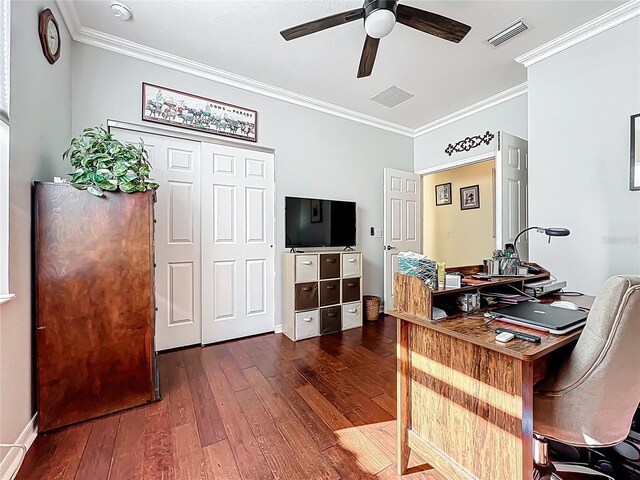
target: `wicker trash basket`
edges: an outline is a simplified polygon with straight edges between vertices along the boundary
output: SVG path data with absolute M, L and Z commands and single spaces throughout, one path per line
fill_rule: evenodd
M 380 307 L 381 303 L 381 298 L 377 296 L 369 295 L 363 295 L 365 310 L 365 316 L 367 321 L 376 321 L 379 316 Z

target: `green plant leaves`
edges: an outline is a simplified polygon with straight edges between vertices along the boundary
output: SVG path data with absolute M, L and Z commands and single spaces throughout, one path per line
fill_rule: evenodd
M 101 126 L 93 128 L 85 128 L 81 135 L 71 140 L 70 146 L 63 154 L 63 159 L 69 162 L 75 169 L 71 176 L 71 184 L 78 189 L 85 189 L 95 195 L 100 196 L 104 195 L 104 191 L 115 191 L 119 189 L 125 193 L 142 192 L 148 189 L 156 190 L 160 185 L 150 180 L 151 166 L 148 160 L 148 154 L 141 139 L 138 145 L 124 144 L 116 139 Z
M 87 187 L 87 191 L 92 194 L 98 196 L 103 196 L 104 193 L 103 192 L 99 187 L 91 185 Z

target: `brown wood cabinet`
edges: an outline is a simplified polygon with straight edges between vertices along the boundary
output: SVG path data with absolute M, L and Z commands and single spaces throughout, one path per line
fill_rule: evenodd
M 154 220 L 153 215 L 154 195 L 152 191 L 131 194 L 106 192 L 103 198 L 64 184 L 36 183 L 34 187 L 34 247 L 35 327 L 37 358 L 38 431 L 46 431 L 157 400 L 154 337 L 155 315 L 153 245 Z

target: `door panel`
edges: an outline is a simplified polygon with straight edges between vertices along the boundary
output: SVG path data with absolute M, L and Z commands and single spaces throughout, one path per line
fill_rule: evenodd
M 393 310 L 393 273 L 397 271 L 397 253 L 409 250 L 416 252 L 421 252 L 421 234 L 422 230 L 421 223 L 421 187 L 420 176 L 414 173 L 390 169 L 384 169 L 384 268 L 384 305 L 385 311 Z
M 156 193 L 155 215 L 156 219 L 155 242 L 155 289 L 157 313 L 156 319 L 155 344 L 157 351 L 201 343 L 200 254 L 200 143 L 167 136 L 149 134 L 113 128 L 111 133 L 122 142 L 136 144 L 143 140 L 153 168 L 150 176 L 160 185 Z
M 267 332 L 274 330 L 274 252 L 273 248 L 274 188 L 274 158 L 272 154 L 206 143 L 202 143 L 202 280 L 203 344 Z
M 503 132 L 498 132 L 498 148 L 496 158 L 496 182 L 498 187 L 496 191 L 496 248 L 503 248 L 505 243 L 512 243 L 518 233 L 528 226 L 528 200 L 527 196 L 528 174 L 528 141 Z M 517 248 L 521 259 L 528 260 L 528 232 L 519 238 Z

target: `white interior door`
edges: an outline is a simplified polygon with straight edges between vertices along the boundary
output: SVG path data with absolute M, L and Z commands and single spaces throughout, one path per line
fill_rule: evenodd
M 402 251 L 412 251 L 421 253 L 421 235 L 422 231 L 421 220 L 421 186 L 420 175 L 414 173 L 385 168 L 384 173 L 384 295 L 384 305 L 385 311 L 393 310 L 394 306 L 393 299 L 393 275 L 397 270 L 397 254 Z
M 502 249 L 505 243 L 512 243 L 518 233 L 528 226 L 528 145 L 527 141 L 504 132 L 498 132 L 496 163 L 496 247 Z M 528 234 L 524 234 L 519 240 L 517 248 L 521 259 L 528 260 L 528 253 L 529 247 Z
M 202 143 L 202 282 L 203 344 L 267 332 L 274 331 L 274 155 L 245 149 Z
M 200 143 L 167 136 L 148 134 L 112 128 L 115 137 L 126 143 L 138 143 L 143 140 L 153 168 L 151 176 L 160 186 L 156 194 L 155 217 L 155 287 L 157 312 L 156 317 L 155 344 L 157 351 L 201 343 L 200 255 Z

